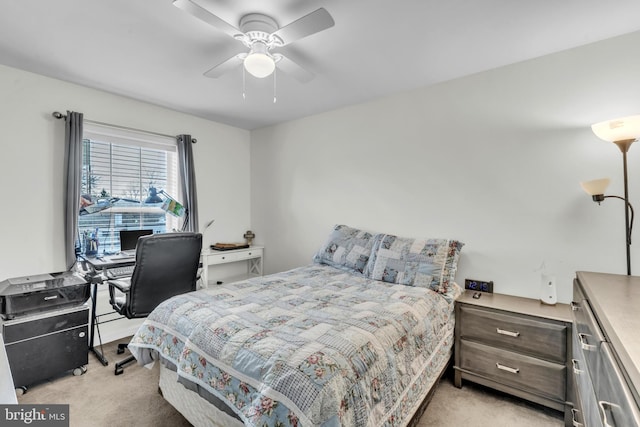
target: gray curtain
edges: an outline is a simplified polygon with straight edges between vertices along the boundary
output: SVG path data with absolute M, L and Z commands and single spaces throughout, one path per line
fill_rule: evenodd
M 82 163 L 83 116 L 82 113 L 67 111 L 65 122 L 65 162 L 66 182 L 65 205 L 65 255 L 67 268 L 71 270 L 76 262 L 76 246 L 78 235 L 78 218 L 80 206 Z
M 182 178 L 182 190 L 186 212 L 184 223 L 182 229 L 186 231 L 198 232 L 198 222 L 197 193 L 193 155 L 192 140 L 191 135 L 182 134 L 177 136 L 178 155 L 178 165 L 180 177 Z

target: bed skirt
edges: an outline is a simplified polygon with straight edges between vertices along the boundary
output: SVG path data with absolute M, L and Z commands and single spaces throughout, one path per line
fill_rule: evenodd
M 160 369 L 159 389 L 164 399 L 183 415 L 194 427 L 244 427 L 243 422 L 220 410 L 194 391 L 187 389 L 179 382 L 176 371 L 166 367 L 164 363 L 159 363 Z M 425 397 L 415 412 L 408 424 L 409 427 L 416 426 L 427 407 L 435 392 L 438 383 L 446 371 L 450 363 L 452 355 L 450 351 L 450 357 L 439 358 L 438 362 L 439 366 L 438 374 L 431 379 L 431 384 Z
M 223 427 L 244 427 L 243 422 L 230 416 L 217 408 L 197 393 L 186 388 L 178 381 L 177 373 L 160 362 L 160 374 L 159 387 L 163 397 L 195 427 L 204 427 L 208 426 Z

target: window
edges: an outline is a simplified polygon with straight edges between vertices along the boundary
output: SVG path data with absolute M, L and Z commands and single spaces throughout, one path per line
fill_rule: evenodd
M 79 217 L 79 249 L 82 253 L 89 247 L 88 238 L 98 238 L 97 250 L 99 254 L 111 254 L 120 251 L 119 230 L 152 229 L 156 234 L 180 228 L 183 219 L 166 213 L 162 206 L 169 197 L 181 200 L 178 193 L 177 152 L 176 142 L 171 138 L 93 124 L 85 124 L 82 159 L 82 178 L 81 185 L 82 205 Z

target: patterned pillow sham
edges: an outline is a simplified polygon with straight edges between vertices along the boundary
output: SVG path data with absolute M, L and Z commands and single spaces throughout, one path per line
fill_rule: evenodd
M 440 239 L 425 239 L 403 238 L 392 235 L 383 235 L 378 240 L 364 272 L 371 279 L 412 286 L 426 287 L 443 294 L 447 294 L 454 280 L 460 252 L 464 244 L 456 240 Z
M 365 268 L 368 263 L 377 236 L 361 230 L 344 225 L 335 225 L 334 228 L 326 242 L 313 257 L 314 262 L 328 265 L 345 270 L 352 271 L 363 274 Z

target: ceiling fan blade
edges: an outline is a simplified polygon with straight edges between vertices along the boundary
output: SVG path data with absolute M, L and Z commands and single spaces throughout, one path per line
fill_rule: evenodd
M 242 54 L 238 54 L 230 58 L 215 66 L 209 70 L 204 73 L 204 76 L 212 78 L 217 78 L 231 71 L 241 65 L 243 61 Z
M 335 22 L 329 13 L 324 8 L 320 8 L 281 28 L 274 32 L 273 35 L 281 39 L 284 45 L 285 45 L 331 27 L 334 26 Z
M 277 63 L 277 68 L 282 71 L 291 76 L 302 83 L 306 83 L 312 80 L 315 76 L 314 74 L 307 70 L 303 68 L 299 65 L 285 56 L 281 56 Z
M 236 35 L 243 35 L 242 31 L 234 27 L 230 24 L 190 0 L 174 0 L 173 5 L 181 9 L 221 31 L 235 38 Z

